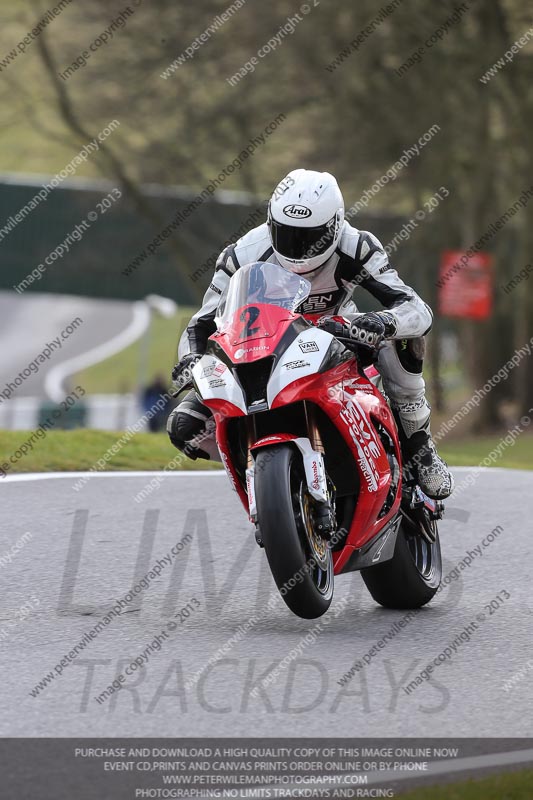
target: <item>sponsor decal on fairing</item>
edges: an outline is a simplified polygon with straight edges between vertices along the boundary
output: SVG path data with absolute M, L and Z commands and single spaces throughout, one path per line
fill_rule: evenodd
M 201 377 L 208 378 L 212 376 L 219 376 L 225 372 L 227 368 L 226 365 L 220 362 L 215 361 L 202 369 Z
M 315 341 L 303 342 L 299 339 L 299 346 L 302 352 L 306 353 L 311 352 L 319 352 L 319 347 Z
M 246 348 L 240 348 L 235 351 L 234 355 L 235 359 L 239 359 L 243 357 L 246 353 L 265 350 L 269 351 L 270 347 L 266 345 L 259 345 L 255 346 Z
M 214 399 L 227 401 L 246 413 L 246 404 L 242 390 L 229 369 L 215 355 L 205 354 L 197 363 L 192 371 L 193 376 L 200 398 L 205 401 Z M 223 379 L 217 376 L 220 375 L 224 375 Z
M 311 328 L 302 333 L 285 351 L 276 365 L 269 380 L 267 388 L 267 399 L 270 407 L 279 393 L 293 382 L 307 376 L 318 373 L 320 366 L 333 338 L 330 334 L 317 328 Z M 298 363 L 298 367 L 285 367 L 289 365 Z M 306 353 L 306 358 L 302 359 L 302 352 Z
M 375 461 L 380 454 L 380 449 L 375 432 L 370 429 L 363 412 L 358 402 L 348 395 L 346 407 L 341 411 L 340 415 L 349 428 L 350 434 L 358 452 L 360 467 L 364 478 L 367 484 L 369 491 L 374 492 L 378 490 L 379 474 Z

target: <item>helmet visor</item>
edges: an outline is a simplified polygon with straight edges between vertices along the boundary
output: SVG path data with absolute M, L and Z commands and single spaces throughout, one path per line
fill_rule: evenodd
M 299 260 L 309 259 L 322 254 L 328 250 L 334 242 L 336 229 L 336 217 L 334 216 L 326 224 L 315 227 L 296 227 L 280 223 L 272 219 L 270 226 L 273 249 L 288 259 Z

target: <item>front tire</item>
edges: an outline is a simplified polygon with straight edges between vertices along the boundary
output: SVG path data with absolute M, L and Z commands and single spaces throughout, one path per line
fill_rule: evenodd
M 439 536 L 436 522 L 433 522 L 435 537 L 435 542 L 430 544 L 403 520 L 397 536 L 394 555 L 392 559 L 379 565 L 361 570 L 361 574 L 370 593 L 375 601 L 386 608 L 395 609 L 407 609 L 420 608 L 429 602 L 437 592 L 442 578 L 442 563 Z
M 275 447 L 261 449 L 255 461 L 255 487 L 258 523 L 268 562 L 276 584 L 287 606 L 299 617 L 310 619 L 316 618 L 324 614 L 331 604 L 334 586 L 332 553 L 327 542 L 314 532 L 312 516 L 312 499 L 308 494 L 301 454 L 292 445 L 280 445 Z

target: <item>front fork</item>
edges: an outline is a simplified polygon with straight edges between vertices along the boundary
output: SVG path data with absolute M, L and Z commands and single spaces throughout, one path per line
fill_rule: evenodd
M 314 519 L 316 532 L 325 538 L 330 538 L 336 527 L 334 508 L 334 496 L 335 488 L 326 475 L 324 460 L 324 449 L 313 409 L 305 402 L 305 411 L 308 437 L 296 437 L 283 440 L 293 442 L 298 448 L 302 456 L 308 492 L 314 501 Z M 257 526 L 257 511 L 255 491 L 256 470 L 253 449 L 256 443 L 260 444 L 262 440 L 257 440 L 255 417 L 248 417 L 247 445 L 246 488 L 248 497 L 250 519 L 256 526 L 256 539 L 261 545 L 259 532 Z
M 256 432 L 255 417 L 248 417 L 247 442 L 246 486 L 248 498 L 249 508 L 249 516 L 251 521 L 257 525 L 257 510 L 255 492 L 255 465 L 254 458 L 252 454 L 252 447 L 256 439 Z
M 336 529 L 335 506 L 335 487 L 326 475 L 324 461 L 324 455 L 325 451 L 316 419 L 315 409 L 305 402 L 304 405 L 309 441 L 314 455 L 320 456 L 323 474 L 325 479 L 324 493 L 321 498 L 313 497 L 318 501 L 315 505 L 314 510 L 314 516 L 315 526 L 317 533 L 329 540 Z M 306 469 L 307 480 L 309 489 L 309 476 Z

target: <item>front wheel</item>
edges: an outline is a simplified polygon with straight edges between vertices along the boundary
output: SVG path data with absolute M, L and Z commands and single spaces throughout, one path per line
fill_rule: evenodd
M 314 531 L 313 510 L 313 501 L 308 492 L 301 455 L 292 445 L 282 445 L 274 447 L 261 449 L 255 461 L 255 487 L 258 523 L 268 562 L 276 584 L 287 606 L 298 616 L 309 619 L 318 617 L 325 613 L 331 604 L 334 586 L 332 553 L 326 540 Z
M 393 609 L 407 609 L 420 608 L 431 600 L 438 590 L 442 575 L 442 563 L 439 536 L 436 521 L 431 523 L 436 541 L 430 543 L 412 528 L 404 519 L 397 536 L 394 555 L 392 559 L 379 565 L 361 570 L 361 575 L 373 599 L 382 606 Z

